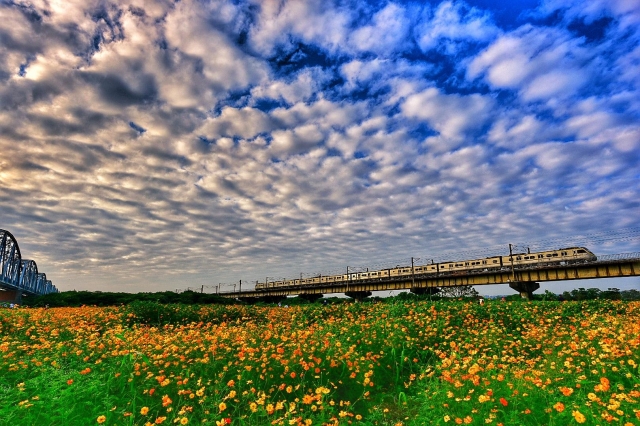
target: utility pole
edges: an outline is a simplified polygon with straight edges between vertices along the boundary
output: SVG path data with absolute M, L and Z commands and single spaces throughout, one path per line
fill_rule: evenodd
M 204 289 L 204 285 L 202 285 L 201 288 L 201 294 L 202 294 Z
M 239 291 L 241 294 L 242 290 L 241 288 L 242 284 L 242 280 L 239 280 Z
M 511 263 L 512 275 L 512 282 L 515 282 L 515 274 L 514 267 L 513 252 L 513 248 L 512 244 L 509 244 L 510 259 Z
M 346 289 L 348 293 L 349 290 L 349 282 L 350 278 L 349 273 L 349 266 L 346 267 L 347 272 L 347 276 Z
M 414 259 L 415 258 L 411 257 L 411 261 L 412 277 L 412 288 L 416 287 L 415 286 L 415 280 L 414 263 Z

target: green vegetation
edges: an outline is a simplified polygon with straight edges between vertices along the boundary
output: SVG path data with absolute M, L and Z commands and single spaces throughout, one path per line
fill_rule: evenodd
M 525 425 L 609 424 L 637 425 L 640 415 L 637 402 L 640 398 L 640 302 L 607 301 L 511 303 L 493 299 L 482 305 L 465 301 L 428 301 L 419 296 L 405 296 L 384 302 L 315 304 L 295 306 L 204 305 L 164 304 L 152 301 L 135 301 L 125 306 L 0 310 L 0 417 L 5 424 L 36 425 L 74 425 L 231 424 L 235 425 L 302 424 L 422 425 L 426 424 Z

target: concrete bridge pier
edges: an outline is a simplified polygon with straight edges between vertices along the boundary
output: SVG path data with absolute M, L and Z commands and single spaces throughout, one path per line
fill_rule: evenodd
M 345 295 L 356 300 L 356 301 L 360 301 L 372 295 L 372 291 L 348 291 L 350 292 L 345 292 Z
M 509 283 L 509 286 L 520 293 L 521 297 L 528 300 L 532 300 L 534 291 L 540 288 L 540 284 L 536 282 L 521 281 L 517 282 L 513 282 Z
M 17 304 L 21 304 L 22 302 L 22 292 L 17 290 L 6 290 L 4 291 L 0 291 L 0 302 L 5 302 Z

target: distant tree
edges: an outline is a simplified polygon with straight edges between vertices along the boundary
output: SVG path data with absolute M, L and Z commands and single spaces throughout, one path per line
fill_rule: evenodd
M 621 300 L 622 296 L 620 290 L 616 288 L 609 288 L 605 291 L 600 292 L 600 298 L 611 300 Z
M 548 290 L 545 290 L 545 293 L 541 296 L 541 300 L 552 301 L 557 301 L 559 296 L 553 293 Z
M 622 300 L 631 301 L 635 301 L 640 300 L 640 291 L 633 289 L 629 290 L 624 290 L 620 292 L 620 293 Z
M 439 287 L 440 291 L 438 294 L 439 296 L 449 298 L 474 298 L 479 296 L 479 294 L 474 287 L 469 285 L 470 286 L 461 286 L 443 287 Z

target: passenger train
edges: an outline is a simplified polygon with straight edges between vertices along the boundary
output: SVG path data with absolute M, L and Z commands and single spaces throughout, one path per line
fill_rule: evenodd
M 362 272 L 354 272 L 346 274 L 332 275 L 287 280 L 258 282 L 255 287 L 256 290 L 264 290 L 272 288 L 285 287 L 308 286 L 347 282 L 361 282 L 392 279 L 399 277 L 422 276 L 434 274 L 439 275 L 448 275 L 466 273 L 477 273 L 514 267 L 514 268 L 542 266 L 554 264 L 565 264 L 580 263 L 597 260 L 597 258 L 591 251 L 584 247 L 569 247 L 556 250 L 521 253 L 505 256 L 497 256 L 478 259 L 432 263 L 416 266 L 398 266 L 394 268 Z

